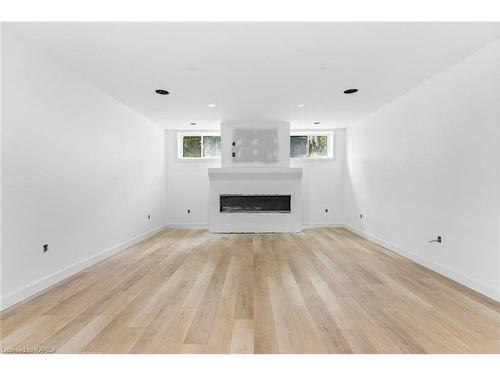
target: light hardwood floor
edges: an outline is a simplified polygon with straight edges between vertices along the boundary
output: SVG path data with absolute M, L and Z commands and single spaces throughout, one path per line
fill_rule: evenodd
M 26 347 L 53 347 L 60 353 L 500 353 L 500 304 L 343 229 L 311 229 L 299 234 L 251 235 L 215 235 L 203 230 L 169 229 L 106 260 L 1 313 L 3 350 Z

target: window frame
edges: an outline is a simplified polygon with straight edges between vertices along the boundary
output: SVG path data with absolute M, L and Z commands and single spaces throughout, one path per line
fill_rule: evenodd
M 309 136 L 328 136 L 327 149 L 327 156 L 321 157 L 292 157 L 290 154 L 290 160 L 301 161 L 314 161 L 329 160 L 333 160 L 335 155 L 334 144 L 334 140 L 335 134 L 333 130 L 291 130 L 290 133 L 290 138 L 293 136 L 308 136 L 307 147 L 307 155 L 309 155 Z
M 220 160 L 222 157 L 203 157 L 203 137 L 208 136 L 216 136 L 221 137 L 221 133 L 216 131 L 194 131 L 188 132 L 187 130 L 183 132 L 177 132 L 177 160 L 205 161 L 209 161 Z M 183 157 L 183 140 L 185 136 L 191 136 L 195 137 L 197 136 L 201 137 L 201 157 Z M 221 146 L 222 144 L 222 138 L 221 140 Z

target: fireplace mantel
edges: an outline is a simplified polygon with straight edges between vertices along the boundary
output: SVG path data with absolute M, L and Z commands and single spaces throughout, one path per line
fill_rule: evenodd
M 301 180 L 303 172 L 301 168 L 289 168 L 271 167 L 267 168 L 257 167 L 249 167 L 245 168 L 208 168 L 209 180 Z

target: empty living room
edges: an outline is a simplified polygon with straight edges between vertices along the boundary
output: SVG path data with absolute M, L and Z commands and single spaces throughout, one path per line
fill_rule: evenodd
M 129 358 L 196 358 L 243 361 L 230 372 L 240 371 L 251 358 L 304 358 L 313 362 L 338 358 L 427 358 L 407 354 L 448 354 L 452 361 L 472 357 L 498 366 L 500 351 L 500 22 L 345 22 L 259 21 L 182 21 L 125 21 L 4 21 L 1 25 L 1 348 L 3 358 Z M 294 356 L 225 356 L 220 354 L 286 354 Z M 392 354 L 388 356 L 363 356 L 359 354 Z

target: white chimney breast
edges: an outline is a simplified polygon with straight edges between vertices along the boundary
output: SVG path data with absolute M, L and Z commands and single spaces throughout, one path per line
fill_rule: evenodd
M 215 233 L 255 233 L 278 232 L 301 232 L 301 188 L 302 168 L 209 168 L 210 193 L 209 198 L 209 231 Z M 227 194 L 260 195 L 291 195 L 291 212 L 284 213 L 274 212 L 244 212 L 234 213 L 220 212 L 220 195 Z
M 221 123 L 221 152 L 222 168 L 208 168 L 210 186 L 209 203 L 209 231 L 216 233 L 255 233 L 278 232 L 301 232 L 301 190 L 302 168 L 290 168 L 290 124 L 286 122 L 273 122 L 261 123 Z M 221 212 L 220 195 L 290 195 L 290 212 Z

